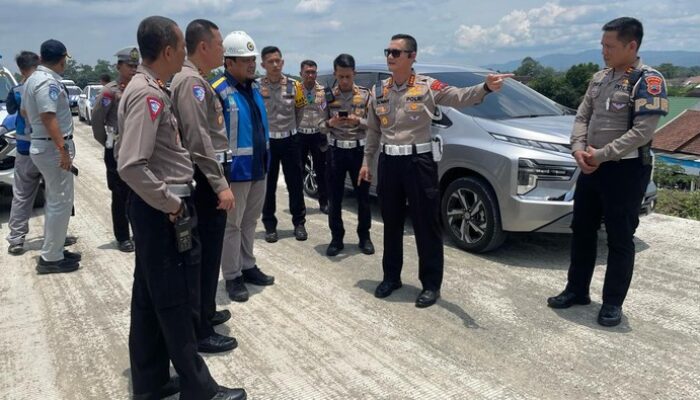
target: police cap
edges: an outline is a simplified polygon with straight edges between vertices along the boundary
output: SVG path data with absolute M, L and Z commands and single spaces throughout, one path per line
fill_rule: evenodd
M 140 54 L 138 48 L 135 46 L 129 46 L 122 49 L 115 53 L 115 55 L 117 58 L 118 62 L 122 62 L 134 65 L 138 65 L 140 61 Z

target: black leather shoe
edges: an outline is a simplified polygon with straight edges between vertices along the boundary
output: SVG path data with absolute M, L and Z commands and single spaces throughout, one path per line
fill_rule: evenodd
M 40 256 L 37 264 L 36 269 L 39 274 L 62 273 L 66 273 L 76 271 L 79 267 L 79 262 L 73 259 L 68 258 L 64 258 L 60 260 L 50 262 L 45 260 Z
M 588 295 L 584 296 L 580 296 L 568 290 L 564 290 L 563 292 L 556 296 L 547 298 L 547 302 L 548 306 L 552 308 L 559 309 L 569 308 L 573 305 L 586 305 L 590 304 L 591 300 Z
M 362 252 L 362 253 L 367 255 L 371 255 L 375 253 L 375 249 L 371 239 L 367 238 L 367 239 L 360 240 L 358 246 Z
M 278 235 L 276 229 L 275 231 L 267 232 L 265 234 L 265 241 L 269 243 L 274 243 L 278 241 Z
M 224 387 L 219 385 L 219 390 L 215 396 L 211 400 L 247 400 L 247 394 L 245 390 L 241 388 L 237 388 L 233 389 Z
M 69 250 L 64 250 L 63 253 L 65 259 L 69 259 L 77 262 L 81 261 L 81 253 L 73 252 L 67 251 Z
M 133 252 L 135 251 L 135 246 L 133 241 L 129 239 L 130 240 L 126 240 L 118 242 L 118 250 L 119 250 L 126 253 Z
M 402 287 L 402 283 L 400 281 L 396 282 L 382 281 L 376 288 L 374 293 L 375 297 L 380 298 L 384 298 L 389 296 L 393 291 L 398 289 Z
M 244 283 L 244 278 L 241 276 L 231 280 L 227 280 L 225 286 L 229 297 L 232 301 L 239 302 L 246 302 L 249 298 L 249 293 Z
M 212 326 L 216 326 L 224 323 L 228 321 L 231 317 L 231 312 L 228 310 L 219 310 L 221 311 L 216 311 L 210 321 L 210 322 Z
M 66 236 L 64 243 L 64 247 L 73 245 L 78 242 L 76 241 L 78 240 L 77 237 L 73 236 Z
M 434 305 L 440 296 L 439 290 L 437 291 L 427 290 L 423 290 L 416 300 L 415 305 L 418 308 L 425 308 Z
M 212 335 L 206 338 L 202 339 L 198 341 L 198 351 L 202 353 L 217 353 L 229 351 L 235 349 L 238 345 L 237 341 L 234 337 L 230 337 L 222 335 L 217 333 L 213 333 Z
M 297 241 L 304 241 L 308 239 L 308 234 L 304 226 L 305 225 L 297 225 L 294 229 L 294 235 Z
M 321 206 L 319 208 L 322 213 L 327 215 L 329 213 L 329 209 L 327 204 L 323 205 L 319 205 Z
M 326 255 L 330 257 L 333 257 L 339 254 L 342 249 L 344 248 L 344 244 L 341 242 L 336 241 L 332 241 L 328 246 L 326 250 Z
M 252 268 L 243 270 L 242 274 L 244 282 L 260 286 L 266 286 L 273 285 L 275 280 L 273 276 L 267 275 L 260 270 L 256 265 Z
M 598 323 L 603 326 L 610 327 L 616 326 L 620 324 L 622 317 L 622 307 L 608 304 L 603 304 L 598 315 Z
M 162 386 L 158 393 L 154 393 L 134 394 L 133 400 L 147 400 L 162 399 L 171 396 L 180 392 L 180 380 L 179 376 L 175 376 L 170 378 L 166 384 Z
M 23 244 L 13 244 L 8 247 L 8 253 L 12 255 L 20 255 L 24 253 L 25 251 Z

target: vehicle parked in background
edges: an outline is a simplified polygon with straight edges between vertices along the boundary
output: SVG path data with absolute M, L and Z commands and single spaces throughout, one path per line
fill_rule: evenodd
M 79 120 L 84 121 L 89 125 L 91 125 L 91 117 L 94 104 L 96 96 L 100 94 L 103 89 L 103 86 L 98 84 L 89 84 L 83 89 L 83 93 L 79 96 L 78 107 L 78 114 Z
M 480 105 L 458 109 L 440 106 L 442 118 L 432 124 L 433 134 L 439 134 L 444 142 L 444 155 L 438 166 L 441 197 L 441 217 L 444 229 L 457 246 L 471 252 L 484 252 L 498 248 L 505 240 L 507 232 L 536 232 L 569 233 L 573 210 L 573 198 L 575 183 L 580 171 L 571 154 L 569 139 L 573 124 L 575 111 L 556 103 L 523 84 L 508 78 L 500 92 L 488 95 Z M 455 87 L 465 87 L 483 83 L 490 71 L 479 68 L 468 68 L 415 64 L 416 73 L 430 76 Z M 391 76 L 386 65 L 357 66 L 356 84 L 372 89 L 375 83 Z M 642 205 L 642 214 L 650 213 L 655 205 L 656 187 L 652 181 L 648 186 Z M 315 195 L 315 177 L 307 162 L 304 180 L 306 194 Z M 327 87 L 334 83 L 332 71 L 319 72 L 319 82 Z M 372 181 L 371 193 L 376 193 L 376 179 Z M 376 171 L 371 171 L 373 177 L 377 177 Z
M 68 91 L 69 99 L 69 104 L 72 114 L 78 114 L 79 110 L 78 108 L 78 104 L 82 91 L 79 87 L 74 85 L 72 86 L 66 84 L 66 90 Z

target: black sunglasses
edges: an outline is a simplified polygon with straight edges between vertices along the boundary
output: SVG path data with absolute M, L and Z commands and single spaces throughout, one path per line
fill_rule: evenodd
M 400 57 L 401 53 L 406 53 L 410 54 L 414 51 L 407 50 L 395 49 L 390 49 L 386 48 L 388 49 L 384 49 L 384 54 L 387 58 L 390 54 L 393 58 L 397 58 Z

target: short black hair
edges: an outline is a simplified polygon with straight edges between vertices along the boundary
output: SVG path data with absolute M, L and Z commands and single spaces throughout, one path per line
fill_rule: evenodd
M 305 66 L 314 67 L 318 67 L 316 62 L 312 60 L 308 59 L 307 60 L 303 60 L 300 65 L 300 69 L 303 70 Z
M 355 71 L 355 60 L 353 56 L 349 54 L 344 53 L 336 57 L 333 63 L 334 72 L 338 68 L 351 68 Z
M 405 42 L 408 48 L 404 50 L 407 50 L 413 52 L 417 52 L 417 43 L 416 39 L 412 36 L 407 34 L 396 34 L 392 36 L 391 40 L 398 40 L 403 39 Z
M 622 17 L 613 20 L 605 24 L 602 29 L 605 32 L 610 32 L 612 31 L 617 32 L 618 39 L 626 44 L 634 40 L 637 42 L 637 49 L 641 46 L 643 35 L 643 27 L 640 21 L 631 17 Z
M 39 57 L 36 53 L 29 51 L 21 51 L 15 58 L 16 63 L 20 71 L 24 72 L 37 67 L 40 63 Z
M 100 79 L 101 82 L 105 82 L 109 83 L 112 79 L 110 75 L 108 74 L 102 74 L 99 79 Z
M 276 52 L 280 54 L 281 57 L 282 55 L 282 54 L 279 48 L 275 46 L 265 46 L 261 51 L 261 59 L 265 60 L 264 59 L 267 55 L 272 54 Z
M 168 46 L 175 47 L 178 39 L 174 27 L 177 27 L 176 22 L 166 17 L 158 16 L 150 16 L 141 21 L 138 27 L 137 34 L 137 40 L 142 58 L 147 62 L 152 62 L 159 58 L 161 52 Z
M 185 38 L 188 56 L 195 53 L 196 49 L 200 42 L 208 42 L 212 40 L 214 36 L 212 31 L 219 29 L 217 25 L 208 20 L 202 19 L 196 19 L 189 23 L 186 29 Z

